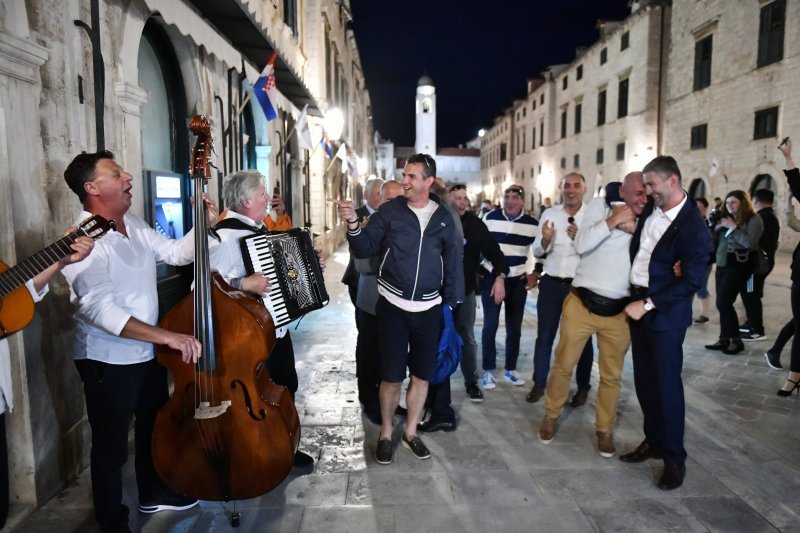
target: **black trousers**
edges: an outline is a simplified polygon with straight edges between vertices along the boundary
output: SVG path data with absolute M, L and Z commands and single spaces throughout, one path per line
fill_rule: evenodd
M 737 264 L 735 260 L 734 254 L 728 254 L 728 266 L 717 266 L 716 273 L 716 304 L 720 317 L 720 339 L 740 339 L 738 317 L 733 304 L 740 292 L 744 289 L 747 278 L 752 274 L 752 268 L 749 263 Z
M 356 307 L 358 333 L 356 351 L 356 370 L 359 400 L 365 411 L 380 417 L 379 389 L 380 381 L 379 367 L 380 351 L 377 316 Z
M 298 378 L 295 363 L 295 357 L 290 333 L 287 331 L 286 336 L 276 339 L 276 344 L 269 356 L 267 364 L 270 377 L 274 383 L 284 386 L 289 390 L 293 399 L 298 389 Z
M 154 360 L 131 365 L 116 365 L 86 359 L 74 361 L 83 382 L 88 418 L 92 433 L 91 460 L 91 476 L 95 516 L 103 531 L 127 530 L 128 510 L 122 503 L 122 468 L 128 457 L 128 435 L 131 418 L 135 416 L 135 470 L 140 502 L 157 499 L 161 491 L 167 490 L 155 471 L 152 461 L 151 442 L 156 413 L 168 401 L 167 371 Z
M 0 530 L 4 527 L 8 516 L 9 508 L 9 472 L 8 465 L 7 442 L 5 419 L 5 412 L 0 415 Z
M 745 281 L 745 285 L 740 292 L 740 296 L 745 309 L 747 319 L 747 323 L 755 332 L 764 334 L 765 330 L 763 322 L 763 307 L 762 303 L 765 280 L 769 273 L 762 275 L 753 274 L 752 290 L 748 292 L 748 282 L 749 278 Z
M 794 327 L 794 337 L 792 340 L 790 366 L 791 372 L 800 372 L 800 339 L 800 312 L 800 282 L 793 280 L 791 288 L 791 304 Z

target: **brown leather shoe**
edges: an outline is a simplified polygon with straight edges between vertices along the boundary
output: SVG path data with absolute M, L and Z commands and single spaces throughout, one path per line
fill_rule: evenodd
M 611 432 L 604 432 L 596 431 L 598 450 L 600 455 L 606 458 L 610 458 L 614 456 L 616 451 L 613 441 L 612 434 Z
M 572 398 L 570 402 L 570 407 L 576 408 L 582 406 L 587 402 L 588 396 L 588 391 L 584 390 L 578 390 Z
M 535 384 L 534 385 L 531 390 L 527 395 L 525 400 L 529 403 L 536 403 L 543 396 L 545 392 L 545 388 L 539 386 Z
M 555 435 L 556 431 L 557 418 L 553 418 L 545 416 L 540 426 L 538 434 L 539 439 L 542 443 L 546 444 L 552 441 Z
M 632 451 L 622 455 L 618 458 L 622 461 L 628 463 L 639 463 L 651 458 L 660 459 L 664 457 L 661 451 L 651 446 L 647 441 L 643 441 L 637 448 Z
M 686 470 L 684 464 L 673 464 L 667 463 L 664 467 L 664 471 L 657 485 L 660 490 L 672 490 L 681 486 L 684 479 Z

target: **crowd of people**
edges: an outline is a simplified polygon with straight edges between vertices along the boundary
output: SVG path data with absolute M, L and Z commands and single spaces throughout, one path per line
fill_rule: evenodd
M 585 203 L 586 183 L 581 173 L 568 173 L 560 182 L 561 203 L 542 210 L 539 220 L 524 212 L 525 189 L 516 183 L 505 188 L 502 206 L 480 205 L 480 216 L 472 213 L 464 184 L 443 185 L 430 154 L 409 156 L 399 181 L 368 180 L 363 207 L 346 200 L 332 200 L 346 226 L 351 259 L 344 279 L 356 310 L 358 394 L 365 418 L 381 427 L 374 452 L 377 463 L 391 464 L 395 451 L 395 414 L 406 416 L 399 443 L 420 460 L 432 455 L 417 432 L 454 431 L 457 426 L 449 379 L 433 381 L 445 306 L 453 312 L 455 327 L 464 342 L 461 367 L 467 399 L 480 404 L 501 382 L 515 388 L 527 384 L 517 367 L 525 303 L 531 288 L 538 287 L 538 320 L 531 387 L 525 399 L 533 404 L 544 398 L 544 416 L 537 431 L 541 443 L 554 441 L 566 402 L 574 409 L 587 404 L 592 366 L 597 361 L 596 446 L 603 458 L 617 454 L 613 436 L 625 354 L 632 352 L 635 391 L 644 417 L 642 443 L 618 458 L 629 464 L 656 458 L 665 462 L 657 487 L 669 491 L 683 484 L 687 454 L 684 448 L 683 340 L 689 325 L 709 323 L 710 275 L 715 268 L 715 291 L 720 328 L 718 339 L 705 347 L 732 355 L 744 350 L 744 341 L 765 340 L 762 301 L 765 280 L 774 267 L 779 233 L 772 191 L 731 191 L 711 209 L 705 198 L 691 199 L 683 189 L 680 168 L 672 157 L 660 156 L 605 188 L 605 195 Z M 63 174 L 84 208 L 75 222 L 97 214 L 115 223 L 115 230 L 97 242 L 81 237 L 72 247 L 72 253 L 27 284 L 36 300 L 44 295 L 48 278 L 62 269 L 75 307 L 76 333 L 72 351 L 83 384 L 92 439 L 91 472 L 95 516 L 103 531 L 128 531 L 128 509 L 122 502 L 122 468 L 128 457 L 128 430 L 134 418 L 138 510 L 144 513 L 191 508 L 198 501 L 172 490 L 161 481 L 153 466 L 151 444 L 155 416 L 168 399 L 166 370 L 154 360 L 154 345 L 168 345 L 188 364 L 197 363 L 203 349 L 196 338 L 157 326 L 156 261 L 179 265 L 194 261 L 193 230 L 179 240 L 167 238 L 130 213 L 132 176 L 118 165 L 109 151 L 77 155 Z M 268 195 L 265 177 L 254 171 L 239 171 L 225 178 L 222 196 L 229 210 L 218 216 L 214 202 L 204 196 L 206 219 L 215 230 L 209 240 L 209 264 L 232 288 L 258 297 L 271 314 L 270 281 L 261 273 L 247 274 L 239 241 L 245 235 L 293 227 L 278 194 Z M 792 317 L 765 356 L 770 368 L 781 369 L 780 352 L 793 335 L 790 372 L 778 395 L 787 397 L 800 388 L 800 345 L 795 317 L 800 309 L 800 245 L 792 260 Z M 269 376 L 293 397 L 299 387 L 291 338 L 284 326 L 275 330 L 275 345 L 266 359 Z M 800 172 L 791 157 L 791 140 L 781 144 L 791 196 L 800 201 Z M 504 368 L 498 371 L 496 339 L 502 309 L 505 322 Z M 478 301 L 483 309 L 480 370 L 474 330 Z M 787 226 L 800 232 L 789 198 L 785 211 Z M 741 325 L 733 303 L 740 296 L 748 317 Z M 294 465 L 309 466 L 314 459 L 297 450 Z M 400 406 L 403 381 L 410 375 L 405 408 Z M 697 293 L 701 313 L 693 320 L 692 303 Z M 0 408 L 12 397 L 3 385 Z M 575 394 L 568 398 L 573 371 L 576 375 Z
M 453 309 L 464 344 L 461 368 L 468 400 L 481 403 L 502 382 L 514 387 L 527 383 L 517 370 L 523 314 L 529 290 L 538 286 L 536 337 L 532 381 L 526 400 L 534 404 L 544 397 L 544 416 L 538 430 L 539 441 L 549 444 L 555 437 L 566 402 L 574 409 L 586 404 L 594 360 L 599 370 L 595 425 L 598 453 L 607 458 L 617 454 L 613 438 L 624 357 L 631 349 L 636 393 L 644 416 L 644 441 L 619 459 L 630 464 L 658 457 L 665 465 L 657 486 L 667 491 L 681 486 L 685 477 L 683 367 L 683 340 L 692 321 L 699 326 L 710 322 L 710 294 L 715 293 L 720 329 L 717 340 L 705 347 L 732 355 L 744 350 L 744 341 L 765 340 L 762 301 L 765 279 L 774 267 L 780 226 L 773 212 L 774 192 L 763 188 L 752 195 L 734 189 L 710 209 L 706 198 L 691 199 L 684 189 L 676 160 L 663 155 L 605 188 L 605 195 L 585 203 L 586 181 L 580 173 L 569 173 L 560 181 L 561 204 L 542 206 L 539 220 L 524 212 L 525 188 L 514 183 L 505 189 L 501 207 L 481 202 L 477 216 L 470 211 L 465 186 L 457 183 L 443 191 L 432 156 L 417 154 L 408 159 L 401 178 L 402 196 L 367 204 L 370 213 L 359 213 L 352 201 L 336 201 L 340 217 L 346 222 L 351 253 L 355 260 L 372 262 L 368 270 L 359 269 L 361 279 L 375 281 L 377 339 L 368 353 L 359 349 L 359 397 L 377 398 L 382 416 L 366 416 L 382 425 L 375 452 L 378 463 L 392 462 L 394 422 L 402 382 L 409 373 L 408 414 L 400 442 L 421 460 L 431 456 L 417 432 L 454 431 L 458 423 L 450 402 L 450 383 L 428 384 L 437 352 L 434 340 L 441 323 L 442 305 Z M 765 356 L 770 367 L 780 368 L 780 351 L 797 328 L 790 320 Z M 800 190 L 800 175 L 791 159 L 791 141 L 780 146 L 787 159 L 787 176 L 795 198 Z M 484 322 L 481 334 L 482 374 L 477 373 L 477 345 L 474 332 L 476 301 L 482 305 Z M 496 337 L 502 308 L 505 316 L 505 359 L 502 371 L 497 369 Z M 800 386 L 800 371 L 794 346 L 792 371 L 778 395 L 788 395 Z M 364 190 L 379 189 L 398 182 L 371 179 Z M 741 325 L 734 306 L 739 297 L 748 315 Z M 693 318 L 693 298 L 697 294 L 701 313 Z M 570 380 L 575 372 L 576 388 L 570 400 Z M 799 291 L 793 283 L 792 302 L 795 308 Z M 369 383 L 369 394 L 362 390 L 362 383 Z M 714 287 L 708 286 L 713 271 Z

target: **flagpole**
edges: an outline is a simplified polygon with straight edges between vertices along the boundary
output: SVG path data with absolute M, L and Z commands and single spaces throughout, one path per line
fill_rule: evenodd
M 252 93 L 252 89 L 250 90 L 246 90 L 246 95 L 241 104 L 237 109 L 236 112 L 236 116 L 237 118 L 241 115 L 244 110 L 245 105 L 248 103 Z
M 327 174 L 328 171 L 331 167 L 337 158 L 335 157 L 336 156 L 332 157 L 330 162 L 325 171 L 323 174 L 323 175 Z

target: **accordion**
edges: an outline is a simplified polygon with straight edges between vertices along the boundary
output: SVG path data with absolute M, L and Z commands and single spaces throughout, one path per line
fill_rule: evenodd
M 275 327 L 281 327 L 310 312 L 328 305 L 329 300 L 318 259 L 314 250 L 310 233 L 307 229 L 294 228 L 288 231 L 280 232 L 259 233 L 243 237 L 239 242 L 248 275 L 259 271 L 270 281 L 271 289 L 269 293 L 273 318 Z

